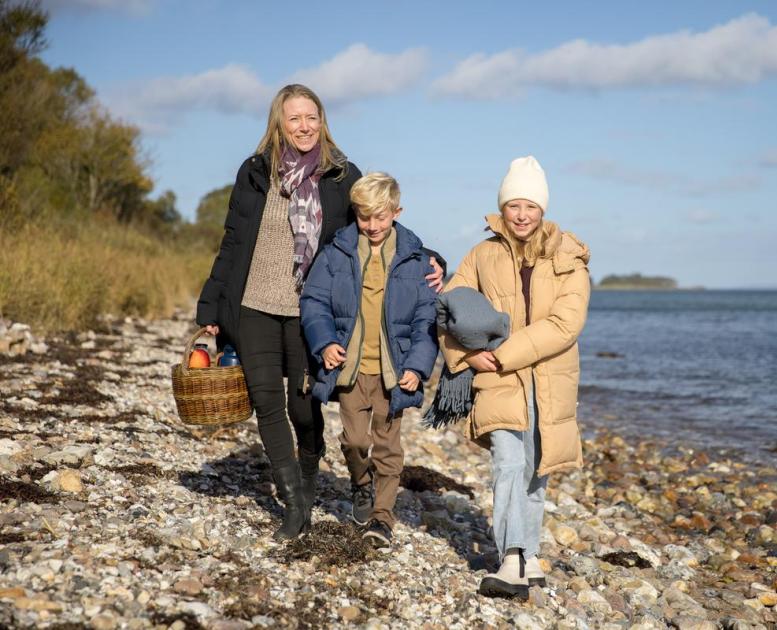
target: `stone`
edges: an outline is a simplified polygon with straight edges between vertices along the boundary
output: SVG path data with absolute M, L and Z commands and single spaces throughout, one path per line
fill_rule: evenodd
M 562 524 L 558 524 L 551 530 L 554 538 L 558 544 L 568 547 L 578 541 L 578 534 L 573 528 Z
M 347 622 L 354 621 L 360 616 L 361 612 L 358 607 L 352 606 L 346 606 L 338 609 L 338 614 L 340 618 Z
M 173 588 L 176 592 L 192 596 L 197 595 L 203 590 L 203 585 L 198 579 L 190 577 L 178 580 L 174 585 Z
M 63 469 L 58 474 L 58 485 L 60 490 L 64 492 L 75 493 L 81 493 L 84 489 L 81 479 L 81 475 L 77 470 L 69 469 Z
M 717 624 L 704 618 L 682 615 L 671 618 L 672 625 L 679 630 L 717 630 L 718 626 Z
M 90 625 L 93 630 L 112 630 L 117 627 L 117 620 L 111 613 L 103 612 L 91 618 Z

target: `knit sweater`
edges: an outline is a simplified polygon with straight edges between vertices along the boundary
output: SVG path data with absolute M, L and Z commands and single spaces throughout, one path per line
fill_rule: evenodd
M 299 295 L 296 290 L 293 275 L 293 263 L 294 241 L 288 214 L 288 199 L 281 196 L 277 183 L 273 182 L 268 192 L 261 225 L 257 237 L 250 268 L 241 304 L 253 309 L 272 314 L 286 316 L 299 316 Z

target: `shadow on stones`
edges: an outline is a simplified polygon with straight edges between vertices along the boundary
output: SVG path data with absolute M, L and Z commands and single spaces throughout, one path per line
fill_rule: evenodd
M 636 552 L 616 551 L 604 555 L 600 559 L 610 564 L 630 568 L 634 568 L 634 567 L 642 569 L 650 568 L 652 565 L 646 560 L 639 556 Z
M 361 539 L 361 531 L 353 524 L 328 521 L 314 523 L 309 535 L 289 541 L 273 554 L 276 559 L 287 564 L 293 561 L 310 561 L 314 556 L 318 558 L 319 564 L 325 567 L 342 566 L 366 562 L 375 557 L 377 552 Z
M 261 489 L 262 485 L 273 481 L 269 464 L 261 459 L 254 450 L 247 448 L 235 452 L 221 459 L 209 462 L 199 471 L 185 471 L 179 473 L 179 480 L 180 484 L 193 492 L 210 496 L 245 496 L 253 499 L 259 503 L 274 499 Z
M 473 571 L 492 567 L 497 561 L 496 550 L 492 540 L 487 536 L 489 526 L 487 519 L 478 508 L 462 504 L 460 511 L 451 509 L 442 496 L 443 491 L 453 491 L 474 500 L 475 494 L 471 487 L 461 483 L 450 477 L 432 469 L 421 466 L 406 466 L 401 475 L 400 484 L 407 491 L 414 492 L 422 505 L 421 524 L 430 535 L 443 539 L 461 557 L 466 560 Z M 396 516 L 412 527 L 418 527 L 419 523 L 405 518 L 399 511 Z M 477 551 L 473 535 L 476 531 L 480 533 L 479 540 L 480 546 Z

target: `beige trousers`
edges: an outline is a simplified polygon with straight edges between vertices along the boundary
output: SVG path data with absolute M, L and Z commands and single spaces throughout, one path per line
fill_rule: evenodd
M 400 442 L 402 412 L 389 418 L 389 393 L 383 386 L 382 376 L 359 373 L 352 389 L 342 389 L 339 394 L 340 412 L 343 430 L 340 435 L 341 449 L 345 457 L 353 484 L 362 485 L 374 479 L 375 499 L 372 517 L 392 527 L 395 521 L 393 512 L 405 455 Z

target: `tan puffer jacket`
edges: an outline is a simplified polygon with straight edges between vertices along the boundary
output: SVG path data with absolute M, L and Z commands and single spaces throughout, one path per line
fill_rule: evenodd
M 576 417 L 579 370 L 578 337 L 585 323 L 590 293 L 590 280 L 587 265 L 590 256 L 588 248 L 569 233 L 564 233 L 553 223 L 545 222 L 550 233 L 543 256 L 537 260 L 531 277 L 530 294 L 530 325 L 526 327 L 525 306 L 517 264 L 516 241 L 510 237 L 500 214 L 486 216 L 489 227 L 496 235 L 474 246 L 444 290 L 466 286 L 482 292 L 496 309 L 511 315 L 511 336 L 494 353 L 503 368 L 500 372 L 479 372 L 474 379 L 475 401 L 465 425 L 466 434 L 482 446 L 489 447 L 488 432 L 498 429 L 526 430 L 528 426 L 528 394 L 533 374 L 538 407 L 542 454 L 539 475 L 582 466 L 581 442 Z M 449 369 L 455 373 L 467 368 L 464 358 L 468 351 L 444 331 L 440 331 L 440 346 Z

